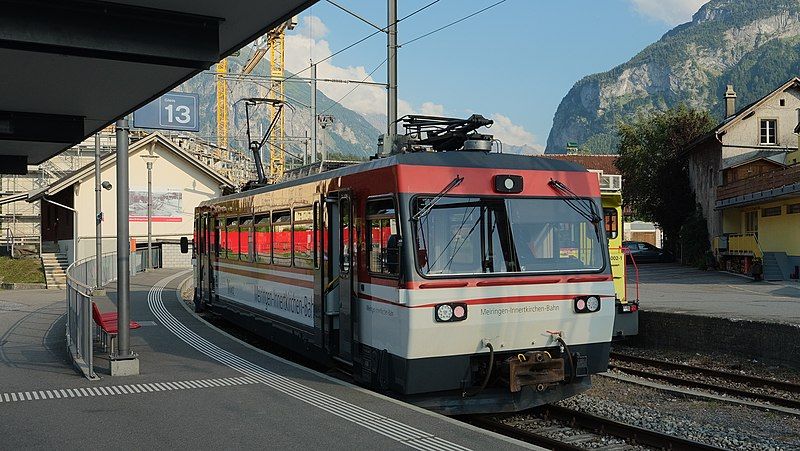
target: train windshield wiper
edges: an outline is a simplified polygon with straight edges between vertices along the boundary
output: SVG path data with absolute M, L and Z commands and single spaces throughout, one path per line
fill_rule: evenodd
M 463 182 L 464 178 L 457 175 L 451 182 L 447 185 L 433 198 L 422 208 L 415 214 L 411 218 L 412 221 L 417 221 L 428 214 L 429 214 L 438 202 L 442 198 L 453 189 L 458 186 Z
M 561 194 L 560 198 L 566 202 L 571 208 L 585 219 L 593 224 L 599 242 L 601 234 L 599 225 L 603 218 L 596 212 L 596 206 L 593 201 L 579 197 L 567 186 L 563 183 L 554 179 L 550 179 L 548 185 Z

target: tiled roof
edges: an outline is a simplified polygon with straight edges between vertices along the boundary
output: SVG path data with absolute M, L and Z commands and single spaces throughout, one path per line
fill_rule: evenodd
M 603 172 L 604 174 L 619 175 L 620 173 L 615 165 L 618 155 L 575 154 L 546 154 L 541 157 L 549 158 L 576 163 L 581 165 L 590 170 L 598 170 Z

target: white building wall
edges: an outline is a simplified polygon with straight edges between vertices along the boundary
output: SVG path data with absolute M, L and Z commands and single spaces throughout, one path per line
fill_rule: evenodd
M 175 243 L 165 242 L 161 244 L 161 262 L 163 268 L 192 268 L 192 245 L 189 246 L 189 252 L 185 254 L 180 252 L 180 243 Z
M 727 158 L 761 149 L 797 149 L 798 139 L 793 130 L 798 123 L 798 109 L 800 109 L 800 90 L 792 88 L 785 92 L 780 93 L 770 99 L 758 108 L 753 116 L 742 119 L 728 129 L 722 139 L 723 145 L 722 156 L 723 160 Z M 760 124 L 762 119 L 777 119 L 777 144 L 773 146 L 762 146 L 760 140 Z M 785 106 L 779 105 L 783 99 Z
M 177 190 L 182 193 L 181 208 L 178 222 L 153 222 L 153 243 L 160 239 L 176 240 L 184 236 L 191 240 L 193 232 L 193 210 L 201 202 L 221 195 L 221 189 L 216 180 L 200 170 L 156 141 L 155 144 L 149 144 L 131 154 L 129 160 L 129 184 L 132 189 L 147 190 L 147 176 L 146 161 L 142 158 L 153 146 L 153 153 L 159 157 L 153 165 L 153 192 Z M 95 210 L 94 171 L 74 186 L 75 196 L 75 208 L 79 211 L 78 224 L 78 259 L 94 255 L 95 251 Z M 102 209 L 104 213 L 103 230 L 103 252 L 116 251 L 116 199 L 117 193 L 116 168 L 115 164 L 108 163 L 101 169 L 101 180 L 110 182 L 114 185 L 110 191 L 102 190 Z M 136 239 L 137 243 L 147 243 L 147 222 L 129 222 L 131 238 Z

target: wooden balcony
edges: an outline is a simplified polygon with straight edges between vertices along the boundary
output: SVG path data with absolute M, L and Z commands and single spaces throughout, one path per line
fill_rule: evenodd
M 785 167 L 744 179 L 739 180 L 717 187 L 717 202 L 725 200 L 762 192 L 795 184 L 800 184 L 800 163 Z

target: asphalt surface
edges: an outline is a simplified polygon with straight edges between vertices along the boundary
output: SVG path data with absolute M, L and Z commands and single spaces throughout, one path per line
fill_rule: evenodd
M 178 272 L 161 270 L 133 276 L 131 291 L 131 318 L 148 324 L 131 332 L 131 348 L 140 355 L 140 376 L 113 377 L 103 368 L 107 363 L 96 353 L 96 370 L 103 379 L 93 382 L 80 377 L 67 362 L 64 341 L 64 293 L 50 291 L 0 292 L 0 435 L 3 449 L 36 448 L 80 449 L 106 447 L 125 449 L 161 448 L 328 449 L 408 449 L 409 444 L 424 449 L 460 449 L 520 449 L 520 444 L 455 421 L 352 386 L 246 346 L 207 326 L 178 303 L 175 288 L 184 275 L 174 278 L 162 293 L 151 293 L 152 286 Z M 110 310 L 117 295 L 111 290 L 106 299 L 98 299 L 102 310 Z
M 639 297 L 642 310 L 679 313 L 790 324 L 800 324 L 800 284 L 788 282 L 784 284 L 768 282 L 755 282 L 750 279 L 727 273 L 714 271 L 703 271 L 670 263 L 653 263 L 651 264 L 639 264 Z M 633 267 L 628 265 L 629 274 Z

